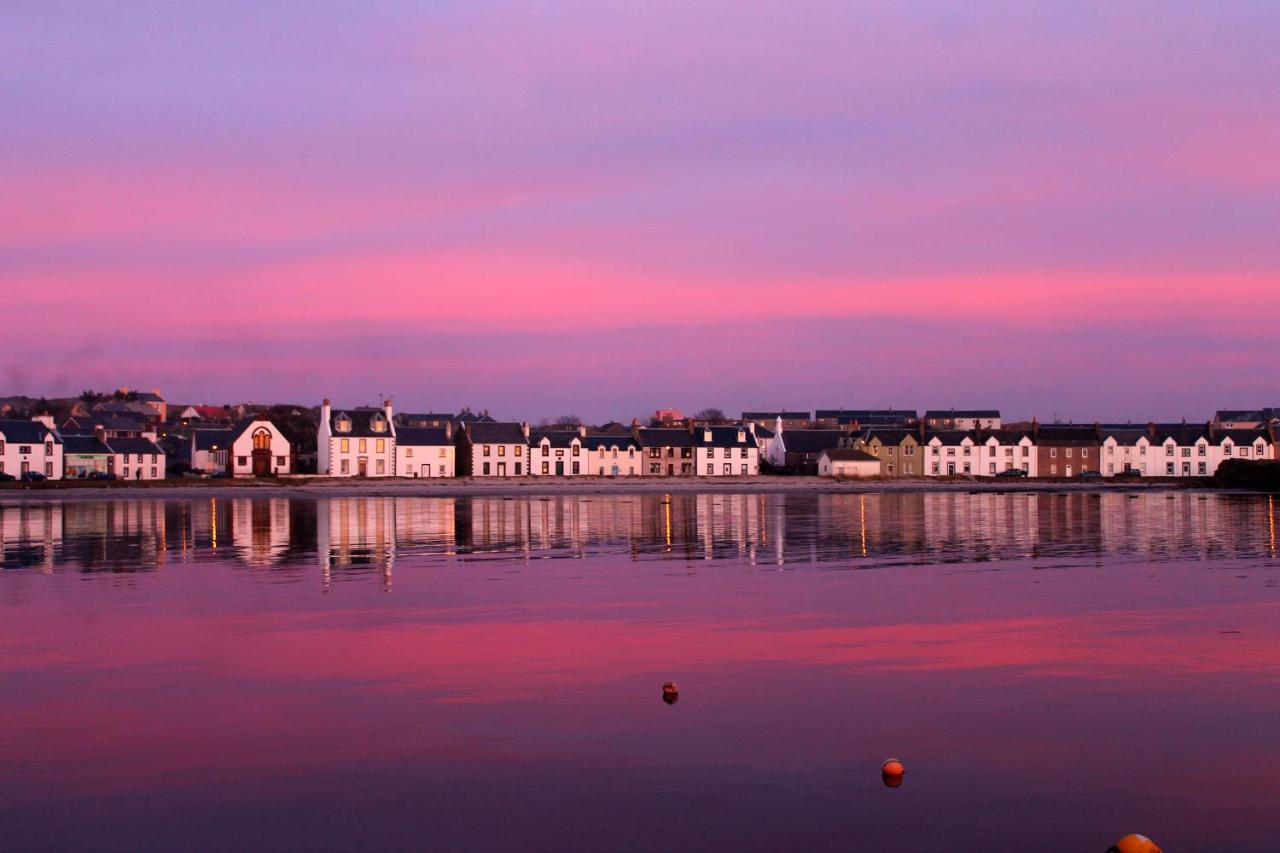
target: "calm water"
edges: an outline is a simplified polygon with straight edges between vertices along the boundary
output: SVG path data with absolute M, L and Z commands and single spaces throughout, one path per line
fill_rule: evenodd
M 1171 851 L 1280 850 L 1280 580 L 1274 503 L 1267 498 L 1148 494 L 697 495 L 609 497 L 122 500 L 0 505 L 0 841 L 5 850 L 325 849 L 548 850 L 1103 850 L 1125 832 L 1143 831 Z M 908 767 L 902 788 L 884 787 L 878 765 L 892 755 Z M 679 682 L 679 702 L 664 704 L 661 684 Z

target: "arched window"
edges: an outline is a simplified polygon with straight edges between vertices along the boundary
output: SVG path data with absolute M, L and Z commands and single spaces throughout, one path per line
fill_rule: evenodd
M 346 433 L 350 432 L 352 425 L 350 417 L 344 413 L 341 413 L 334 418 L 334 425 L 335 431 L 342 433 Z
M 265 428 L 258 428 L 252 435 L 252 445 L 254 450 L 269 450 L 271 447 L 271 434 L 269 430 Z
M 378 433 L 386 432 L 386 419 L 380 414 L 375 414 L 370 421 L 370 427 L 373 432 Z

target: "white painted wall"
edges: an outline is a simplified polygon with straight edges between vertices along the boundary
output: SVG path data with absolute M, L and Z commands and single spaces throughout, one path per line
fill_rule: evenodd
M 396 476 L 408 478 L 451 478 L 455 476 L 455 463 L 456 453 L 454 445 L 404 445 L 398 443 L 396 447 Z

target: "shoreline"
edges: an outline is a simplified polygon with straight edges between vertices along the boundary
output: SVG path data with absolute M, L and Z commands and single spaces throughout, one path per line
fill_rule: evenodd
M 216 497 L 238 495 L 265 497 L 345 497 L 350 496 L 403 497 L 530 496 L 697 493 L 743 494 L 794 493 L 863 494 L 882 492 L 966 492 L 991 493 L 1116 492 L 1189 490 L 1246 491 L 1216 488 L 1199 479 L 1085 480 L 901 479 L 833 480 L 828 478 L 757 476 L 753 477 L 700 478 L 554 479 L 529 478 L 485 479 L 398 479 L 364 480 L 321 478 L 115 482 L 52 481 L 43 483 L 0 483 L 0 502 L 82 499 Z

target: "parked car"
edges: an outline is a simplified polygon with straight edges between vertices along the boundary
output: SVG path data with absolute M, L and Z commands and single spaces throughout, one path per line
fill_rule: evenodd
M 219 479 L 230 478 L 231 474 L 227 471 L 221 470 L 208 475 L 208 479 Z
M 41 482 L 47 479 L 43 473 L 36 471 L 26 471 L 21 474 L 21 480 L 25 482 Z
M 91 472 L 86 478 L 90 480 L 109 481 L 113 481 L 117 479 L 117 476 L 111 472 L 95 471 L 97 472 Z
M 1101 472 L 1096 470 L 1084 470 L 1077 476 L 1081 479 L 1100 479 L 1102 476 Z
M 16 479 L 14 475 L 4 472 L 0 472 L 0 481 L 15 481 Z
M 1142 474 L 1140 470 L 1135 468 L 1127 467 L 1115 476 L 1119 477 L 1136 478 L 1141 478 Z
M 997 473 L 995 476 L 999 478 L 1024 478 L 1028 476 L 1028 472 L 1018 468 L 1010 468 Z

